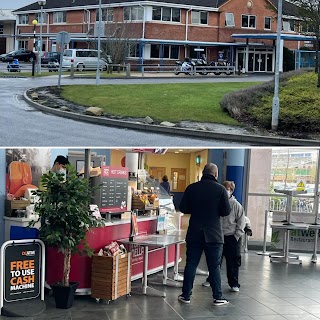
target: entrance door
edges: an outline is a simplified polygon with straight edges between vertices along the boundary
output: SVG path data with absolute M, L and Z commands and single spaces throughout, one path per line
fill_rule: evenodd
M 162 182 L 162 178 L 166 173 L 166 168 L 164 167 L 150 167 L 149 170 L 149 174 L 154 176 L 155 179 L 159 181 L 159 183 Z
M 267 56 L 268 56 L 271 54 L 263 53 L 255 53 L 254 56 L 254 72 L 266 72 L 267 70 L 267 60 L 268 60 Z M 272 56 L 272 53 L 271 55 Z
M 184 192 L 186 188 L 186 169 L 180 168 L 172 168 L 171 171 L 172 188 L 171 189 L 172 192 Z

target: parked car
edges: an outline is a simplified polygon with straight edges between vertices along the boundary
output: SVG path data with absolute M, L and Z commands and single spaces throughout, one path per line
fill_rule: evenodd
M 43 57 L 41 59 L 41 65 L 48 65 L 49 62 L 60 62 L 60 53 L 58 52 L 44 52 Z
M 16 59 L 19 61 L 31 62 L 32 60 L 36 58 L 36 57 L 35 53 L 29 50 L 21 49 L 19 50 L 12 51 L 8 53 L 1 57 L 1 60 L 5 62 L 11 62 Z
M 75 69 L 80 72 L 86 70 L 96 70 L 97 68 L 98 56 L 98 52 L 97 50 L 89 49 L 65 49 L 63 55 L 63 61 L 62 68 L 69 70 L 71 69 L 71 65 L 73 64 Z M 100 58 L 100 67 L 102 70 L 106 70 L 107 63 L 105 59 Z

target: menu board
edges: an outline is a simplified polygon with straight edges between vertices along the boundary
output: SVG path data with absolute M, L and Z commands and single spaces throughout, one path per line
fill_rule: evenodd
M 102 166 L 101 169 L 101 205 L 100 212 L 123 212 L 127 211 L 128 182 L 128 167 Z

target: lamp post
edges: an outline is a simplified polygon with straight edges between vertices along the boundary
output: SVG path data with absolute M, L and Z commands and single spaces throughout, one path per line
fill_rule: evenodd
M 36 48 L 36 26 L 38 23 L 37 19 L 32 21 L 33 27 L 33 50 L 34 54 L 35 54 Z M 32 76 L 34 76 L 35 66 L 35 61 L 36 63 L 35 59 L 36 55 L 34 55 L 34 56 L 32 60 Z
M 275 84 L 273 101 L 272 110 L 272 119 L 271 126 L 272 130 L 277 130 L 278 126 L 279 110 L 279 103 L 280 105 L 279 96 L 279 78 L 280 62 L 280 58 L 281 50 L 280 52 L 281 41 L 282 19 L 282 0 L 278 0 L 278 10 L 277 31 L 276 52 L 275 80 Z
M 96 85 L 99 85 L 100 83 L 100 59 L 101 41 L 101 27 L 102 15 L 101 4 L 101 0 L 99 0 L 99 7 L 98 11 L 99 15 L 98 34 L 98 58 L 96 74 Z
M 38 54 L 39 59 L 38 64 L 38 72 L 40 76 L 41 74 L 41 66 L 42 48 L 42 34 L 43 16 L 43 7 L 46 3 L 46 0 L 39 0 L 38 3 L 41 9 L 40 18 L 40 44 Z

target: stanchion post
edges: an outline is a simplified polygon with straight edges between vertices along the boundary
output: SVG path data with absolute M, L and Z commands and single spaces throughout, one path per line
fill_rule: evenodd
M 265 210 L 265 214 L 264 229 L 264 233 L 263 248 L 262 252 L 257 252 L 258 255 L 264 255 L 269 256 L 269 254 L 271 253 L 266 251 L 267 247 L 267 230 L 268 218 L 269 210 Z
M 38 21 L 34 19 L 32 22 L 33 26 L 33 51 L 34 55 L 32 61 L 32 77 L 34 77 L 35 70 L 36 54 L 35 55 L 36 47 L 36 26 L 38 23 Z

